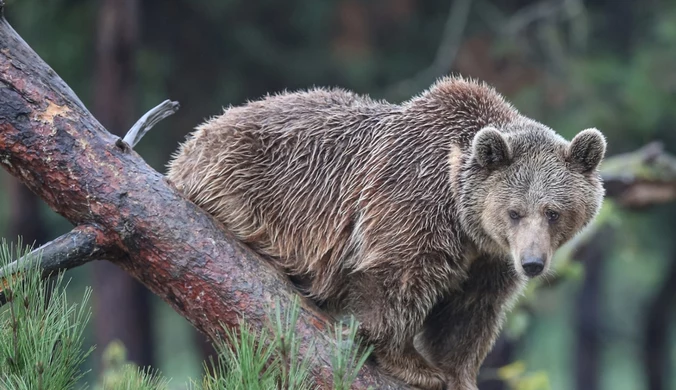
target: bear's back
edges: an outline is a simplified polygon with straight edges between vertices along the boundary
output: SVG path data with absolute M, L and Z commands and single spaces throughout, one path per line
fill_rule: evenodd
M 312 270 L 334 268 L 337 273 L 352 240 L 356 210 L 369 170 L 368 162 L 388 121 L 400 114 L 400 106 L 374 101 L 347 91 L 316 89 L 310 91 L 275 95 L 237 107 L 228 108 L 223 115 L 211 119 L 199 127 L 180 148 L 169 165 L 168 178 L 195 203 L 213 215 L 240 239 L 262 254 L 275 258 L 294 273 L 306 273 Z

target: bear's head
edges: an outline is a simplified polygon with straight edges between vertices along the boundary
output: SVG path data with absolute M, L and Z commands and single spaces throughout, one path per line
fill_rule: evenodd
M 481 250 L 513 261 L 515 269 L 519 275 L 532 278 L 547 272 L 554 252 L 592 221 L 602 204 L 604 191 L 598 168 L 605 154 L 606 142 L 602 134 L 596 129 L 588 129 L 581 132 L 568 142 L 550 129 L 530 120 L 506 126 L 499 130 L 493 127 L 482 128 L 475 136 L 471 145 L 471 155 L 465 161 L 460 178 L 460 219 L 463 227 Z

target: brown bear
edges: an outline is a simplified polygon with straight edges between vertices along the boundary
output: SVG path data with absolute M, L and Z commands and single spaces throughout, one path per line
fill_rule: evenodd
M 375 346 L 374 358 L 390 374 L 421 389 L 476 389 L 476 373 L 498 334 L 507 309 L 529 279 L 547 272 L 554 251 L 594 219 L 605 193 L 597 169 L 605 154 L 606 142 L 596 129 L 583 130 L 570 143 L 546 126 L 525 117 L 492 88 L 482 83 L 457 77 L 442 78 L 426 92 L 398 106 L 338 89 L 321 89 L 271 96 L 233 108 L 199 126 L 179 149 L 169 164 L 168 178 L 193 201 L 213 215 L 240 239 L 298 280 L 304 280 L 306 292 L 319 303 L 337 312 L 354 314 L 361 323 L 363 335 Z

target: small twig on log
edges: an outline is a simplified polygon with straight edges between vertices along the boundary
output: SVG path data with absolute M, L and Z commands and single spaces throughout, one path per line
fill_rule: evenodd
M 123 141 L 130 145 L 133 148 L 150 129 L 159 122 L 178 111 L 180 107 L 179 103 L 174 101 L 166 100 L 150 110 L 139 119 L 131 128 L 124 137 Z
M 31 262 L 26 262 L 26 260 L 40 259 L 39 267 L 42 271 L 42 275 L 45 279 L 56 273 L 80 266 L 94 260 L 103 259 L 108 256 L 114 255 L 114 248 L 99 229 L 92 225 L 84 225 L 78 227 L 54 240 L 47 243 L 23 257 L 9 264 L 0 270 L 0 307 L 6 303 L 3 290 L 7 284 L 5 281 L 10 278 L 19 278 L 23 271 L 34 266 Z
M 443 34 L 434 59 L 432 64 L 412 77 L 401 81 L 388 88 L 385 93 L 388 98 L 394 100 L 400 100 L 408 97 L 417 92 L 422 88 L 429 86 L 435 79 L 448 73 L 452 66 L 460 46 L 461 41 L 467 21 L 472 0 L 457 0 L 454 1 L 445 24 Z

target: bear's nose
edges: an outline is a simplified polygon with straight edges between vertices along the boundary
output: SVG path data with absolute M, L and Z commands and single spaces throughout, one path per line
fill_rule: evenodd
M 522 266 L 527 276 L 532 277 L 538 276 L 542 272 L 544 268 L 544 258 L 540 257 L 530 256 L 522 259 Z

